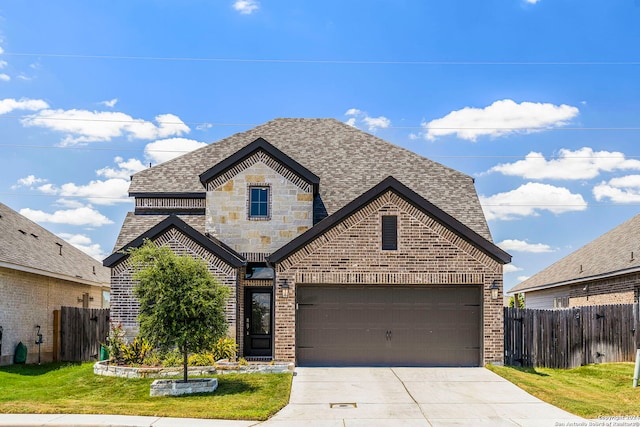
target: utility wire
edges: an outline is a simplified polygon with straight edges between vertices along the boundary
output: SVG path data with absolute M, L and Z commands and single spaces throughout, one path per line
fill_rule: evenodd
M 100 151 L 157 153 L 187 153 L 192 152 L 187 150 L 171 150 L 136 148 L 110 148 L 106 147 L 70 146 L 55 146 L 0 143 L 0 147 L 34 149 L 57 149 L 66 150 L 89 151 Z M 469 159 L 474 159 L 478 158 L 485 159 L 522 159 L 527 154 L 519 155 L 439 155 L 435 154 L 426 156 L 429 158 L 446 158 Z M 640 155 L 624 155 L 624 157 L 616 156 L 566 156 L 552 155 L 546 156 L 542 155 L 539 159 L 549 159 L 551 160 L 558 159 L 627 159 L 640 158 Z
M 533 65 L 542 66 L 635 66 L 640 65 L 640 61 L 450 61 L 442 60 L 420 61 L 395 61 L 373 60 L 344 60 L 324 59 L 264 58 L 225 58 L 203 57 L 171 57 L 128 55 L 92 55 L 57 53 L 4 52 L 4 56 L 80 59 L 98 59 L 121 60 L 152 61 L 193 62 L 257 63 L 296 64 L 324 64 L 347 65 L 406 65 L 437 66 L 441 65 L 452 66 L 467 66 L 471 65 L 492 66 L 512 65 L 517 66 L 529 66 Z
M 501 204 L 490 204 L 480 203 L 481 206 L 490 207 L 538 207 L 542 208 L 549 207 L 617 207 L 640 206 L 638 203 L 632 203 L 626 204 L 610 202 L 611 203 L 604 203 L 600 202 L 586 205 L 582 204 Z M 113 196 L 73 195 L 47 194 L 22 193 L 0 192 L 0 195 L 5 196 L 32 197 L 65 198 L 90 199 L 98 199 L 119 200 L 129 202 L 134 202 L 135 198 L 133 197 L 119 197 Z
M 580 131 L 640 131 L 640 126 L 622 127 L 566 127 L 542 126 L 520 127 L 467 127 L 401 126 L 389 126 L 376 129 L 439 130 L 464 131 L 465 130 L 494 130 L 498 131 L 502 130 L 517 131 L 546 131 L 557 130 Z M 96 122 L 113 123 L 140 124 L 153 122 L 142 119 L 133 119 L 129 120 L 121 119 L 85 118 L 61 117 L 44 117 L 33 115 L 0 115 L 0 118 L 25 120 L 33 122 L 44 121 Z M 183 125 L 215 127 L 254 127 L 260 125 L 251 123 L 221 123 L 199 122 L 169 121 L 164 121 L 160 120 L 154 122 L 161 125 Z

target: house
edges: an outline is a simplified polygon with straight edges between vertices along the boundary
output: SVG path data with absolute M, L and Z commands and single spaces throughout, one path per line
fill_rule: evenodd
M 638 302 L 640 283 L 640 214 L 625 222 L 512 288 L 509 293 L 525 293 L 526 308 L 550 309 L 590 305 L 619 304 L 629 304 Z
M 0 365 L 12 363 L 15 349 L 19 342 L 23 342 L 28 348 L 28 363 L 38 361 L 38 352 L 35 343 L 38 331 L 44 336 L 41 346 L 41 360 L 45 363 L 54 359 L 53 350 L 54 335 L 53 320 L 53 312 L 63 306 L 101 308 L 108 303 L 110 279 L 109 270 L 99 262 L 55 235 L 6 206 L 0 202 Z
M 502 267 L 511 257 L 493 244 L 471 177 L 432 161 L 333 119 L 276 119 L 133 175 L 128 193 L 135 198 L 135 211 L 127 214 L 112 255 L 103 264 L 111 268 L 112 320 L 120 322 L 130 334 L 136 334 L 138 306 L 132 294 L 133 280 L 123 249 L 140 246 L 146 238 L 171 247 L 175 252 L 205 259 L 211 271 L 232 292 L 226 308 L 231 334 L 239 345 L 239 355 L 251 360 L 293 361 L 302 366 L 337 365 L 475 366 L 503 362 L 502 309 Z

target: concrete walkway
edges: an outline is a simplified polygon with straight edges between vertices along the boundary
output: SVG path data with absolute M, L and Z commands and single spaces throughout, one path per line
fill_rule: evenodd
M 563 422 L 582 419 L 535 398 L 499 376 L 484 368 L 296 368 L 290 403 L 272 418 L 260 425 L 266 427 L 286 427 L 303 425 L 307 427 L 399 426 L 556 426 Z
M 315 427 L 400 426 L 547 426 L 567 425 L 568 421 L 581 421 L 581 419 L 535 398 L 504 379 L 484 368 L 296 368 L 290 403 L 267 422 L 187 419 L 101 415 L 10 415 L 0 414 L 0 426 L 59 426 L 204 427 L 246 427 L 258 425 L 266 427 L 291 427 L 296 426 Z

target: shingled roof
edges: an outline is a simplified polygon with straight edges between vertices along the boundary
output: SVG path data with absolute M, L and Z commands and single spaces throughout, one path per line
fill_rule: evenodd
M 388 142 L 334 119 L 303 119 L 282 118 L 273 120 L 244 132 L 239 133 L 151 168 L 136 173 L 132 178 L 129 190 L 130 195 L 160 193 L 202 192 L 204 188 L 198 176 L 258 138 L 264 139 L 320 178 L 320 196 L 328 214 L 332 214 L 387 177 L 391 175 L 486 239 L 491 241 L 491 236 L 471 177 Z M 126 226 L 131 230 L 145 231 L 137 218 L 127 217 Z M 119 236 L 118 243 L 126 242 L 126 238 Z
M 524 292 L 566 285 L 606 277 L 640 271 L 640 215 L 638 215 L 601 236 L 512 288 L 509 292 Z
M 18 270 L 95 286 L 109 286 L 110 280 L 110 270 L 106 268 L 99 262 L 62 239 L 13 210 L 0 202 L 0 267 Z

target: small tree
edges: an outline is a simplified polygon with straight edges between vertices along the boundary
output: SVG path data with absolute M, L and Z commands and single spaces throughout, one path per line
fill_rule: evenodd
M 512 296 L 510 297 L 509 302 L 509 307 L 514 307 L 515 305 L 515 296 L 519 297 L 518 298 L 518 303 L 517 308 L 525 308 L 525 301 L 524 294 L 520 293 L 519 293 Z
M 229 294 L 229 290 L 218 283 L 208 270 L 204 261 L 187 256 L 176 255 L 166 246 L 159 247 L 147 239 L 141 247 L 128 250 L 131 265 L 135 272 L 133 278 L 138 281 L 133 290 L 141 305 L 138 319 L 140 326 L 140 335 L 148 340 L 154 346 L 166 349 L 177 347 L 183 356 L 184 382 L 188 382 L 188 353 L 198 352 L 211 348 L 214 342 L 225 335 L 228 328 L 224 311 L 225 301 Z

